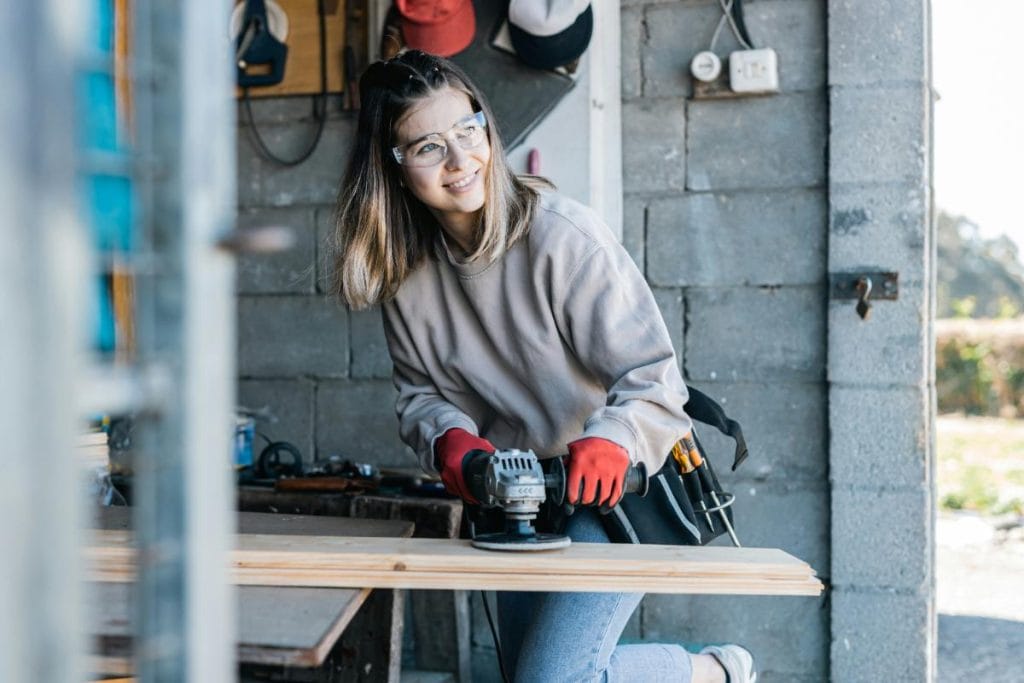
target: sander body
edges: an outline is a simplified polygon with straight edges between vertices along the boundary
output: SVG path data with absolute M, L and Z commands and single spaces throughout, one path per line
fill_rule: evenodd
M 540 460 L 532 450 L 509 449 L 492 452 L 474 451 L 467 454 L 463 462 L 463 475 L 470 492 L 484 508 L 500 508 L 504 519 L 504 529 L 498 532 L 474 535 L 472 545 L 481 549 L 508 551 L 530 551 L 563 548 L 570 544 L 569 536 L 537 532 L 533 524 L 545 502 L 563 506 L 570 515 L 573 509 L 566 501 L 566 473 L 563 456 Z M 646 493 L 647 483 L 646 469 L 642 463 L 628 468 L 624 485 L 625 492 Z

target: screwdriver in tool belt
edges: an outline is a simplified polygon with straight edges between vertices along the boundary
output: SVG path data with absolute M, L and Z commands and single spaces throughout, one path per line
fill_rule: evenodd
M 741 546 L 726 512 L 720 501 L 716 490 L 717 484 L 700 454 L 695 441 L 689 432 L 680 440 L 688 451 L 689 460 L 697 471 L 710 495 L 732 541 L 737 548 Z
M 688 449 L 683 451 L 683 444 L 681 440 L 672 446 L 672 454 L 679 466 L 681 471 L 680 478 L 687 490 L 688 495 L 703 514 L 710 530 L 714 534 L 715 526 L 705 504 L 698 474 L 688 454 Z

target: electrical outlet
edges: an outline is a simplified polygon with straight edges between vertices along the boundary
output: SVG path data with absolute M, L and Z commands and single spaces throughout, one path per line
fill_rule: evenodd
M 730 87 L 736 93 L 765 93 L 778 92 L 779 88 L 778 68 L 776 52 L 770 48 L 735 51 L 729 55 Z

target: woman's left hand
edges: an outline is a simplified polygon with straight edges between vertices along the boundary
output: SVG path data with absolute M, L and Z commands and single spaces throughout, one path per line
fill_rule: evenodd
M 599 504 L 611 507 L 617 504 L 622 497 L 626 473 L 630 464 L 629 454 L 624 448 L 613 442 L 599 437 L 587 437 L 568 444 L 569 451 L 567 481 L 567 497 L 570 504 Z

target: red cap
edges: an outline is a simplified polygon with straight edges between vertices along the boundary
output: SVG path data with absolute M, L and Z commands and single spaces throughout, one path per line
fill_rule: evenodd
M 402 18 L 401 26 L 404 40 L 408 47 L 444 57 L 449 57 L 467 48 L 474 39 L 476 28 L 475 15 L 472 0 L 396 0 L 396 6 Z

